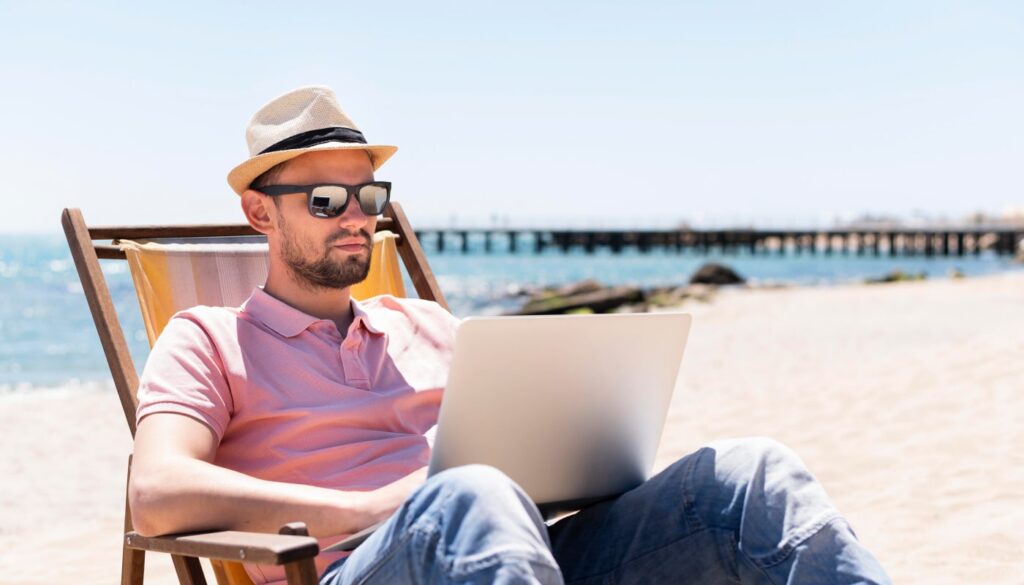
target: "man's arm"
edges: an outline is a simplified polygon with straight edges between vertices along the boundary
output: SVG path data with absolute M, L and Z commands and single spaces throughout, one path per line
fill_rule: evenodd
M 389 485 L 370 492 L 347 492 L 311 486 L 262 480 L 212 464 L 218 440 L 213 431 L 204 424 L 188 416 L 171 413 L 155 413 L 141 419 L 136 432 L 129 496 L 134 528 L 141 534 L 148 536 L 189 531 L 232 530 L 275 532 L 287 522 L 301 521 L 306 523 L 312 536 L 321 537 L 352 533 L 386 519 L 425 478 L 425 468 Z

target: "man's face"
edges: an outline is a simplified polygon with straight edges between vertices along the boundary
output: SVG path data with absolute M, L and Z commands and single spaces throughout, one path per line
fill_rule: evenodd
M 335 218 L 318 218 L 309 214 L 307 197 L 304 193 L 276 196 L 275 221 L 281 259 L 291 272 L 296 282 L 308 288 L 345 288 L 364 280 L 368 273 L 372 248 L 372 235 L 375 230 L 377 217 L 364 214 L 355 198 L 351 198 L 343 214 Z M 359 150 L 333 150 L 307 153 L 291 160 L 272 183 L 280 185 L 307 185 L 321 183 L 352 185 L 374 180 L 373 167 L 366 152 Z

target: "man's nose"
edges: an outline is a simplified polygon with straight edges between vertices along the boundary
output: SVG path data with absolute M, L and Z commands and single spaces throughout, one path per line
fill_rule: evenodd
M 362 228 L 372 221 L 377 216 L 372 216 L 365 214 L 362 210 L 356 197 L 352 196 L 344 212 L 339 216 L 338 220 L 340 226 L 348 228 Z

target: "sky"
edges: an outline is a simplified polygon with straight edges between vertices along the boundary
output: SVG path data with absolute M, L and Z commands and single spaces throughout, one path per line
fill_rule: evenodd
M 955 219 L 976 211 L 995 214 L 1024 207 L 1024 3 L 1016 1 L 757 1 L 367 2 L 14 2 L 0 0 L 0 171 L 0 232 L 59 232 L 62 207 L 81 207 L 89 224 L 241 222 L 237 198 L 224 181 L 228 171 L 248 157 L 243 133 L 250 116 L 267 101 L 298 86 L 329 85 L 370 142 L 398 145 L 400 151 L 379 171 L 416 226 L 664 227 L 673 225 L 782 227 L 817 226 L 866 214 Z

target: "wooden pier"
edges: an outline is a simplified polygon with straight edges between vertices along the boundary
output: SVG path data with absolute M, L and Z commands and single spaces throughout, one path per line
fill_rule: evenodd
M 1024 225 L 1015 228 L 915 229 L 875 230 L 754 230 L 734 229 L 712 230 L 556 230 L 534 229 L 423 229 L 416 232 L 423 246 L 441 253 L 454 251 L 464 253 L 472 251 L 517 253 L 524 252 L 541 253 L 551 249 L 566 253 L 578 249 L 590 254 L 604 248 L 616 254 L 630 248 L 643 253 L 659 250 L 698 254 L 801 255 L 919 256 L 928 257 L 943 257 L 977 255 L 989 250 L 1000 256 L 1014 255 L 1020 252 L 1024 235 Z

